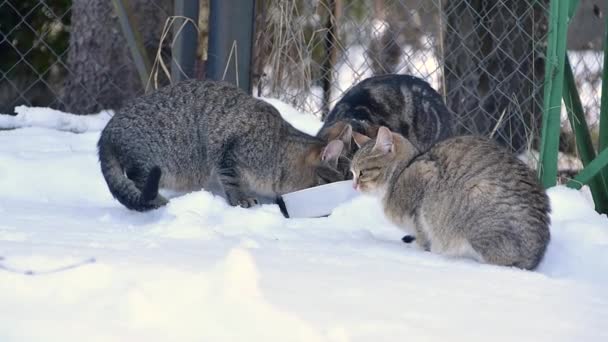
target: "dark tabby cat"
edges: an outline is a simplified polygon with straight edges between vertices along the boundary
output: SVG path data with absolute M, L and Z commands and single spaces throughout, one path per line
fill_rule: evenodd
M 355 132 L 355 141 L 360 147 L 353 159 L 352 168 L 356 188 L 365 193 L 372 193 L 382 198 L 385 213 L 390 220 L 400 227 L 414 230 L 402 240 L 408 242 L 416 241 L 424 249 L 445 255 L 470 257 L 482 262 L 499 265 L 515 266 L 526 269 L 534 269 L 542 259 L 550 239 L 549 224 L 549 199 L 533 173 L 524 163 L 492 142 L 478 137 L 467 136 L 451 138 L 437 144 L 422 155 L 409 140 L 383 127 L 378 132 L 376 141 Z
M 98 145 L 102 173 L 113 196 L 127 208 L 140 211 L 150 210 L 166 204 L 167 200 L 158 193 L 159 187 L 181 192 L 209 189 L 218 181 L 221 186 L 229 204 L 249 207 L 256 204 L 259 196 L 272 198 L 285 193 L 325 183 L 342 180 L 346 177 L 336 169 L 345 142 L 351 144 L 350 127 L 346 127 L 338 140 L 327 142 L 299 131 L 283 120 L 275 108 L 267 103 L 256 99 L 228 83 L 189 80 L 164 88 L 142 97 L 117 112 L 103 130 Z
M 347 91 L 327 116 L 318 136 L 328 141 L 336 138 L 346 124 L 350 124 L 355 131 L 375 138 L 378 127 L 384 126 L 404 136 L 420 151 L 426 151 L 435 143 L 452 136 L 453 125 L 451 112 L 446 107 L 441 97 L 427 82 L 414 76 L 391 74 L 367 78 Z

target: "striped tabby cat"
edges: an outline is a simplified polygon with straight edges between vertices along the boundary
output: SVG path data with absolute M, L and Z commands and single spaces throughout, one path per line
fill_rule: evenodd
M 251 207 L 261 198 L 275 198 L 284 193 L 345 179 L 345 173 L 338 170 L 338 165 L 345 143 L 351 144 L 351 127 L 345 127 L 339 140 L 327 142 L 299 131 L 284 120 L 272 105 L 254 98 L 232 85 L 222 82 L 187 80 L 143 96 L 116 112 L 102 132 L 98 145 L 102 173 L 113 196 L 127 208 L 140 211 L 150 210 L 165 205 L 168 200 L 158 193 L 159 187 L 178 192 L 187 192 L 211 188 L 218 183 L 229 204 L 234 206 Z
M 550 205 L 548 197 L 531 170 L 513 155 L 487 140 L 478 137 L 468 136 L 450 138 L 439 143 L 422 153 L 407 139 L 382 126 L 375 140 L 357 133 L 353 134 L 359 148 L 351 164 L 355 187 L 361 192 L 374 194 L 382 199 L 385 214 L 391 221 L 411 234 L 404 238 L 405 243 L 414 241 L 426 250 L 444 255 L 469 257 L 482 262 L 498 265 L 513 266 L 525 269 L 534 269 L 542 259 L 550 239 L 549 224 Z
M 354 131 L 375 137 L 379 127 L 384 126 L 404 136 L 420 151 L 426 151 L 435 143 L 452 136 L 453 127 L 453 120 L 452 115 L 443 102 L 442 98 L 427 82 L 414 76 L 406 75 L 389 74 L 367 78 L 347 91 L 327 116 L 323 126 L 317 136 L 329 141 L 336 138 L 347 124 L 351 125 Z

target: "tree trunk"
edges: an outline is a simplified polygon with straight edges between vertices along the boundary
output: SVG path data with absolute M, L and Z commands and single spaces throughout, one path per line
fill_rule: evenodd
M 545 0 L 538 2 L 533 8 L 528 1 L 509 0 L 498 3 L 492 0 L 461 0 L 459 1 L 447 1 L 444 11 L 447 22 L 446 32 L 444 36 L 444 72 L 448 105 L 459 119 L 459 133 L 469 133 L 487 135 L 493 134 L 494 139 L 517 152 L 525 150 L 530 140 L 539 130 L 542 112 L 542 87 L 544 71 L 544 61 L 541 57 L 545 50 L 545 40 L 547 29 L 546 12 L 548 7 Z
M 69 74 L 65 83 L 62 99 L 64 110 L 81 114 L 94 113 L 104 109 L 117 109 L 128 100 L 143 92 L 143 87 L 139 79 L 113 8 L 112 2 L 108 0 L 74 0 L 72 8 L 72 20 L 68 61 Z M 168 0 L 149 1 L 145 0 L 130 1 L 137 23 L 135 27 L 141 33 L 149 55 L 152 59 L 159 43 L 160 34 L 167 14 L 172 5 Z

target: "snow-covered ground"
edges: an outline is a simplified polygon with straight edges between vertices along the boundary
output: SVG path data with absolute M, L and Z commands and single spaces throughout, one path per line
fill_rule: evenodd
M 23 127 L 0 131 L 0 341 L 513 341 L 608 341 L 608 219 L 596 213 L 587 193 L 560 187 L 549 190 L 553 209 L 552 240 L 544 260 L 536 272 L 479 264 L 468 260 L 443 258 L 401 243 L 401 232 L 385 220 L 375 199 L 361 197 L 338 208 L 329 218 L 284 220 L 277 207 L 268 205 L 248 210 L 230 207 L 221 199 L 202 191 L 174 198 L 167 207 L 148 213 L 129 212 L 110 196 L 98 167 L 95 145 L 108 112 L 91 118 L 76 117 L 48 110 L 21 108 L 18 118 L 0 117 L 0 127 Z M 312 116 L 291 111 L 288 107 L 271 100 L 299 128 L 313 133 L 320 125 Z

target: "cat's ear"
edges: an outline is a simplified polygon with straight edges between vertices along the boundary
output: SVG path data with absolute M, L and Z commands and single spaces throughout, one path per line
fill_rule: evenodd
M 333 166 L 333 167 L 337 167 L 339 158 L 344 148 L 344 143 L 340 140 L 333 140 L 327 144 L 327 145 L 323 150 L 321 154 L 321 160 L 326 162 Z
M 376 142 L 373 148 L 376 151 L 380 151 L 384 153 L 388 153 L 392 152 L 394 148 L 393 137 L 392 132 L 386 127 L 383 126 L 379 128 L 378 133 L 376 138 Z
M 350 124 L 346 124 L 339 135 L 337 139 L 338 139 L 344 143 L 344 149 L 348 151 L 350 151 L 351 147 L 352 136 L 353 132 L 352 127 Z
M 359 148 L 364 145 L 364 144 L 370 140 L 371 140 L 368 136 L 361 134 L 357 132 L 353 132 L 353 137 L 355 142 Z

